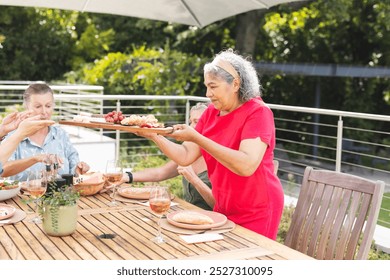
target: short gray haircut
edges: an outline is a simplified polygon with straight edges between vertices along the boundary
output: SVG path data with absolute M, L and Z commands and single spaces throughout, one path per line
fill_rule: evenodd
M 30 84 L 23 94 L 24 105 L 26 106 L 29 101 L 30 101 L 31 95 L 42 94 L 51 94 L 53 98 L 54 97 L 53 92 L 49 85 L 48 85 L 45 83 L 38 82 L 36 83 Z
M 217 54 L 213 61 L 219 60 L 223 60 L 231 64 L 238 74 L 240 79 L 240 83 L 239 96 L 240 101 L 245 102 L 256 97 L 261 96 L 261 87 L 257 73 L 251 61 L 236 53 L 232 49 L 228 49 Z M 209 74 L 216 77 L 220 78 L 230 84 L 233 82 L 234 78 L 231 74 L 222 68 L 211 62 L 204 65 L 204 74 Z

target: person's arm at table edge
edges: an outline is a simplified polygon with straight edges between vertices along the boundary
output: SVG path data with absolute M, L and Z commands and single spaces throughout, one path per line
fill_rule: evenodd
M 212 208 L 214 207 L 215 201 L 214 197 L 213 196 L 212 191 L 209 186 L 207 186 L 197 175 L 196 177 L 186 178 L 196 189 L 208 205 Z
M 2 177 L 7 177 L 12 176 L 24 171 L 26 169 L 35 164 L 39 162 L 43 162 L 45 156 L 43 153 L 42 155 L 38 155 L 23 159 L 15 160 L 8 161 L 4 163 L 3 168 L 3 172 Z

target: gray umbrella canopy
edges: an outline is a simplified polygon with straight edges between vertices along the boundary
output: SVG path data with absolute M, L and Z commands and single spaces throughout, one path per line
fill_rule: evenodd
M 50 8 L 88 12 L 110 14 L 165 21 L 201 27 L 222 19 L 253 10 L 269 8 L 276 5 L 289 2 L 297 2 L 303 0 L 200 0 L 0 0 L 0 5 L 35 7 Z

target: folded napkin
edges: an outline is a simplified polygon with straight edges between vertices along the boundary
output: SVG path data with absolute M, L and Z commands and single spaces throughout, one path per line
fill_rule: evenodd
M 189 244 L 193 243 L 197 243 L 214 241 L 223 239 L 223 237 L 221 234 L 215 233 L 209 233 L 205 234 L 201 234 L 185 235 L 179 235 L 179 237 L 187 243 Z
M 184 235 L 189 235 L 205 233 L 223 233 L 228 232 L 234 229 L 236 225 L 233 221 L 228 220 L 225 224 L 218 227 L 203 230 L 195 229 L 190 229 L 178 227 L 173 225 L 166 220 L 168 219 L 162 219 L 160 223 L 161 227 L 166 230 L 176 233 Z
M 124 197 L 117 193 L 115 195 L 115 199 L 119 201 L 136 204 L 143 205 L 149 207 L 149 203 L 148 200 L 142 199 L 136 199 L 128 198 Z M 171 207 L 178 205 L 178 203 L 171 201 Z M 174 197 L 172 194 L 171 199 L 174 199 Z M 112 194 L 110 194 L 111 199 L 112 198 Z

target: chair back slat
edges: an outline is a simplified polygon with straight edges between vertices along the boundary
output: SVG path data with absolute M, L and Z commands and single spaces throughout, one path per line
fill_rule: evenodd
M 358 239 L 361 237 L 361 233 L 363 229 L 365 223 L 366 217 L 365 215 L 358 215 L 356 218 L 350 237 L 351 239 L 349 243 L 345 253 L 345 258 L 347 259 L 353 259 L 356 252 L 357 245 L 359 241 Z M 369 211 L 370 204 L 371 200 L 371 196 L 366 194 L 362 194 L 359 212 L 366 213 L 370 212 Z
M 337 243 L 337 250 L 335 250 L 335 259 L 339 260 L 344 259 L 345 249 L 341 250 L 340 248 L 347 248 L 347 243 L 350 238 L 351 232 L 357 216 L 360 202 L 361 194 L 356 192 L 352 192 L 352 195 L 350 200 L 350 204 L 347 210 L 347 213 L 344 220 L 341 230 L 339 234 L 339 239 Z
M 312 200 L 307 202 L 312 202 L 307 212 L 307 216 L 306 217 L 305 222 L 301 231 L 302 234 L 301 239 L 300 247 L 300 251 L 303 252 L 307 253 L 308 247 L 310 243 L 312 237 L 311 233 L 314 229 L 315 222 L 316 218 L 321 206 L 321 201 L 324 189 L 324 185 L 322 184 L 316 185 L 314 181 L 310 183 L 314 185 L 310 187 L 315 190 L 315 191 L 312 198 Z M 309 238 L 306 237 L 311 237 Z
M 341 198 L 343 191 L 341 188 L 332 188 L 328 187 L 328 189 L 332 189 L 333 193 L 331 200 L 333 201 L 329 205 L 329 210 L 320 236 L 317 249 L 316 254 L 313 251 L 313 257 L 315 254 L 317 259 L 324 259 L 332 228 L 334 225 L 334 221 L 336 216 L 338 212 L 340 201 L 341 203 Z
M 370 249 L 378 217 L 383 196 L 385 185 L 384 181 L 377 180 L 375 184 L 374 192 L 371 197 L 371 204 L 369 209 L 369 213 L 364 226 L 364 234 L 360 243 L 359 249 L 356 256 L 356 259 L 366 259 Z
M 291 225 L 285 240 L 286 245 L 318 259 L 366 259 L 368 254 L 379 212 L 380 205 L 384 189 L 384 182 L 380 181 L 375 182 L 353 175 L 327 170 L 315 170 L 311 167 L 306 167 L 297 204 L 292 217 Z
M 336 203 L 340 203 L 338 205 L 338 210 L 334 219 L 333 224 L 332 231 L 331 229 L 328 245 L 325 252 L 324 259 L 334 259 L 340 232 L 344 222 L 345 217 L 347 214 L 350 199 L 352 194 L 352 190 L 343 190 L 342 196 L 340 201 L 336 201 Z
M 295 226 L 289 230 L 290 234 L 286 236 L 285 241 L 286 245 L 292 248 L 297 248 L 301 240 L 301 229 L 304 222 L 307 216 L 301 215 L 293 215 L 291 224 L 292 222 Z M 307 213 L 310 206 L 311 201 L 310 197 L 314 194 L 315 188 L 306 186 L 301 189 L 298 199 L 302 203 L 297 204 L 294 212 L 303 213 Z M 309 184 L 309 183 L 306 177 L 310 174 L 304 174 L 303 184 Z
M 308 255 L 313 255 L 317 249 L 317 246 L 319 246 L 319 242 L 321 235 L 326 232 L 324 232 L 324 222 L 326 221 L 326 217 L 329 211 L 329 206 L 333 192 L 333 188 L 325 188 L 324 184 L 319 184 L 319 186 L 323 186 L 324 188 L 323 195 L 321 199 L 321 201 L 320 208 L 313 224 L 313 230 L 311 234 L 311 237 L 309 246 L 307 252 Z

